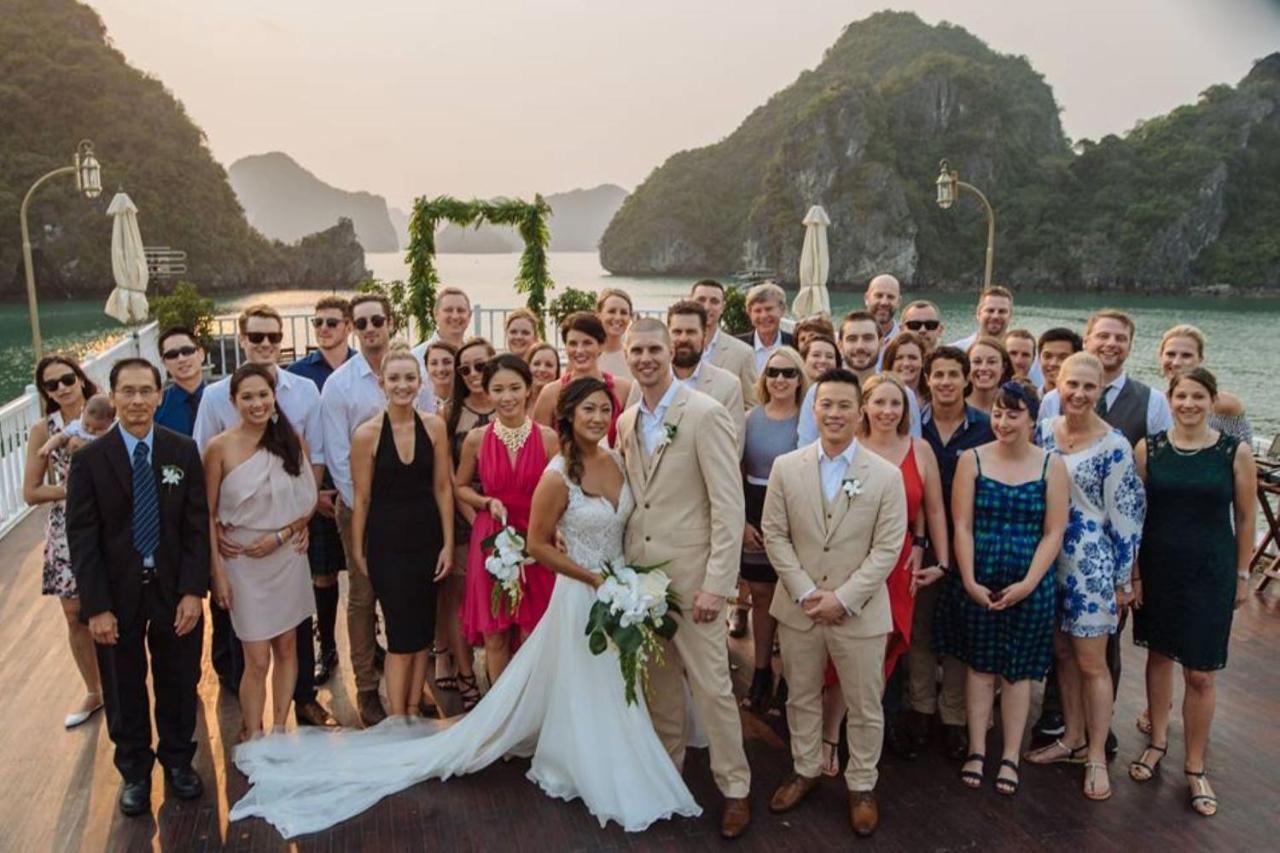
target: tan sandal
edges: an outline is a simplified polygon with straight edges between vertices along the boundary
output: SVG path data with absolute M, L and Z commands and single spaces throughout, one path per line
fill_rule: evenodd
M 1207 779 L 1204 771 L 1194 772 L 1184 768 L 1184 772 L 1190 779 L 1190 805 L 1197 814 L 1206 817 L 1215 816 L 1218 810 L 1218 801 Z
M 1085 798 L 1095 801 L 1105 801 L 1110 799 L 1113 794 L 1105 762 L 1086 761 L 1085 766 L 1085 781 L 1083 791 Z M 1099 770 L 1108 783 L 1105 793 L 1101 795 L 1097 793 L 1096 779 Z
M 1087 750 L 1087 743 L 1074 747 L 1069 747 L 1059 738 L 1052 743 L 1024 754 L 1024 759 L 1033 764 L 1044 765 L 1059 763 L 1079 764 L 1084 762 L 1084 755 Z

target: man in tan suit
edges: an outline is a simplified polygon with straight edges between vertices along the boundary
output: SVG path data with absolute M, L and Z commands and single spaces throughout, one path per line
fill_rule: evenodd
M 734 375 L 702 360 L 703 346 L 707 329 L 706 311 L 694 301 L 680 301 L 671 306 L 667 313 L 667 326 L 672 342 L 672 371 L 678 381 L 693 389 L 708 395 L 725 407 L 734 421 L 738 440 L 738 451 L 741 456 L 745 440 L 746 410 L 739 381 Z M 637 404 L 642 397 L 639 383 L 634 383 L 626 403 L 626 408 Z
M 633 566 L 662 564 L 682 602 L 674 639 L 664 644 L 664 663 L 651 667 L 648 700 L 654 727 L 677 767 L 682 769 L 687 741 L 685 691 L 686 675 L 698 718 L 709 737 L 711 770 L 726 802 L 720 833 L 727 838 L 739 837 L 748 825 L 750 773 L 743 745 L 741 721 L 731 682 L 722 609 L 736 587 L 745 514 L 733 421 L 723 405 L 675 380 L 671 372 L 671 338 L 665 326 L 654 318 L 638 318 L 630 327 L 624 343 L 629 368 L 643 392 L 639 404 L 624 411 L 618 423 L 619 445 L 636 503 L 625 534 L 625 557 Z
M 776 458 L 771 472 L 761 521 L 765 548 L 781 582 L 769 610 L 776 620 L 789 693 L 787 707 L 794 771 L 774 793 L 769 808 L 778 813 L 793 809 L 817 784 L 820 774 L 823 676 L 828 655 L 834 663 L 848 711 L 847 731 L 850 756 L 846 771 L 851 826 L 858 835 L 871 835 L 879 821 L 874 792 L 884 724 L 881 704 L 886 637 L 892 626 L 886 580 L 899 556 L 907 526 L 906 500 L 900 470 L 857 444 L 854 433 L 860 418 L 861 394 L 855 374 L 835 368 L 819 377 L 814 407 L 820 430 L 819 441 Z
M 710 279 L 705 279 L 693 284 L 689 298 L 703 307 L 707 314 L 706 328 L 710 334 L 703 347 L 703 360 L 736 376 L 740 382 L 744 403 L 747 408 L 755 405 L 754 388 L 758 373 L 756 369 L 753 349 L 750 345 L 723 331 L 719 325 L 725 304 L 725 288 L 720 282 Z

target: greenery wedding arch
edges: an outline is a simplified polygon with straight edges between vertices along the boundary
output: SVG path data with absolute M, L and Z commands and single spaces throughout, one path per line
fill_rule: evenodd
M 435 235 L 440 223 L 448 223 L 463 228 L 488 224 L 512 226 L 525 243 L 514 282 L 516 292 L 527 294 L 526 305 L 539 319 L 539 334 L 544 337 L 543 319 L 548 291 L 555 287 L 548 270 L 547 255 L 549 240 L 548 220 L 552 209 L 539 193 L 531 203 L 518 199 L 497 198 L 491 201 L 474 200 L 464 201 L 447 196 L 416 198 L 408 228 L 409 242 L 406 259 L 409 265 L 408 311 L 424 335 L 434 328 L 433 313 L 439 279 L 435 264 Z

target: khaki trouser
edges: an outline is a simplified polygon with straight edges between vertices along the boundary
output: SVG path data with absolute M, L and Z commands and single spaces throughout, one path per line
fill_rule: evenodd
M 883 742 L 884 720 L 881 699 L 884 683 L 883 671 L 886 636 L 852 637 L 847 620 L 845 625 L 830 626 L 816 625 L 808 631 L 800 631 L 779 622 L 778 631 L 784 671 L 788 682 L 787 717 L 795 773 L 808 778 L 820 777 L 823 711 L 822 698 L 826 662 L 829 655 L 838 674 L 839 686 L 847 707 L 847 730 L 849 758 L 845 773 L 847 787 L 851 791 L 873 791 L 878 778 L 877 768 Z
M 942 686 L 940 694 L 937 683 L 937 669 L 938 657 L 932 649 L 932 626 L 934 614 L 940 592 L 947 580 L 944 578 L 918 591 L 913 614 L 912 641 L 906 655 L 908 675 L 905 691 L 905 703 L 911 710 L 931 716 L 938 711 L 943 725 L 966 725 L 966 715 L 964 691 L 965 665 L 952 657 L 942 657 Z
M 347 615 L 347 625 L 350 649 L 350 657 L 358 692 L 378 691 L 379 677 L 375 664 L 376 626 L 376 600 L 374 591 L 368 576 L 355 568 L 352 534 L 352 511 L 344 502 L 339 500 L 336 505 L 336 515 L 344 551 L 349 557 Z
M 648 703 L 655 730 L 677 768 L 682 770 L 688 738 L 684 680 L 687 675 L 696 715 L 709 740 L 710 765 L 718 789 L 726 798 L 746 798 L 750 793 L 750 770 L 744 750 L 740 713 L 734 696 L 729 667 L 725 619 L 719 618 L 703 623 L 696 623 L 682 615 L 674 616 L 679 626 L 672 641 L 663 643 L 664 662 L 650 666 Z M 693 611 L 690 604 L 685 613 Z

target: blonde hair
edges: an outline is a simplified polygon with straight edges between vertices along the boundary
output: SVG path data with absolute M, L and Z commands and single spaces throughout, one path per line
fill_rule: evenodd
M 874 374 L 864 382 L 861 389 L 863 402 L 859 429 L 860 435 L 870 435 L 870 420 L 866 407 L 866 402 L 873 391 L 882 385 L 890 385 L 897 389 L 901 395 L 903 403 L 902 414 L 896 428 L 896 432 L 900 437 L 908 434 L 910 427 L 910 405 L 908 391 L 905 385 L 896 375 L 887 372 Z
M 768 300 L 778 302 L 785 310 L 786 300 L 785 291 L 778 285 L 770 280 L 753 286 L 748 291 L 745 298 L 745 306 L 748 310 L 757 302 Z
M 1059 385 L 1069 370 L 1077 365 L 1083 365 L 1093 370 L 1098 374 L 1100 383 L 1105 372 L 1101 361 L 1095 356 L 1084 351 L 1080 351 L 1072 354 L 1065 359 L 1059 369 L 1058 378 Z
M 532 324 L 535 334 L 537 333 L 538 323 L 538 319 L 534 312 L 524 306 L 520 306 L 511 310 L 504 319 L 504 331 L 508 329 L 513 322 L 520 319 L 526 320 Z
M 1195 342 L 1199 358 L 1203 361 L 1206 339 L 1202 331 L 1190 324 L 1178 324 L 1166 331 L 1162 336 L 1157 352 L 1162 355 L 1166 345 L 1172 338 L 1183 337 L 1191 339 Z
M 634 313 L 634 308 L 631 296 L 626 291 L 615 288 L 607 288 L 599 292 L 596 302 L 596 313 L 602 312 L 605 304 L 608 299 L 612 297 L 616 297 L 622 299 L 627 305 L 630 313 Z
M 275 308 L 265 303 L 257 303 L 248 306 L 242 310 L 237 319 L 240 334 L 246 334 L 248 319 L 255 317 L 275 320 L 278 326 L 283 330 L 283 321 L 281 316 Z
M 801 404 L 807 392 L 808 382 L 803 358 L 795 349 L 789 346 L 781 346 L 766 358 L 765 366 L 766 370 L 772 360 L 780 356 L 789 362 L 789 366 L 796 368 L 799 372 L 795 401 L 797 405 Z M 772 400 L 768 388 L 765 370 L 761 369 L 754 386 L 755 397 L 761 405 L 767 404 Z
M 388 364 L 394 361 L 408 360 L 413 362 L 418 371 L 420 381 L 422 377 L 422 369 L 417 357 L 407 343 L 402 340 L 394 340 L 389 345 L 380 365 L 379 376 L 385 375 Z

